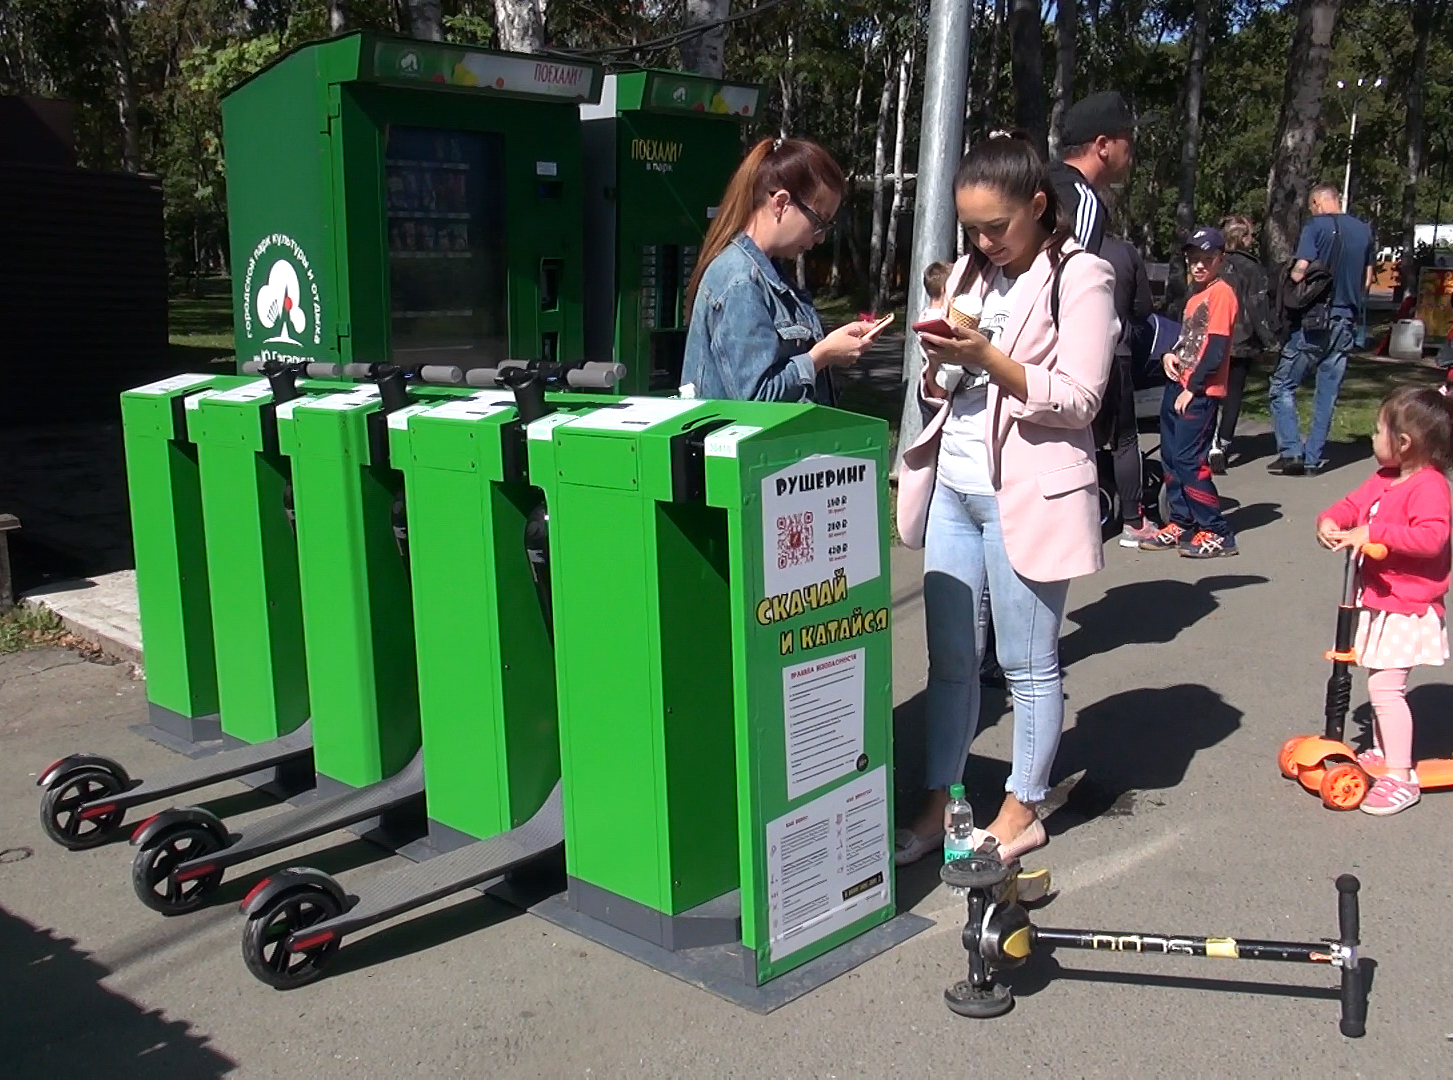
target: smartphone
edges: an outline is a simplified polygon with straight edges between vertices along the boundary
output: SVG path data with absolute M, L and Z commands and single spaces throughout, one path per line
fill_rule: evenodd
M 947 339 L 955 339 L 955 334 L 953 328 L 943 316 L 913 323 L 912 329 L 917 333 L 930 335 Z
M 894 313 L 889 313 L 872 325 L 868 330 L 863 333 L 862 338 L 868 340 L 875 337 L 895 319 Z

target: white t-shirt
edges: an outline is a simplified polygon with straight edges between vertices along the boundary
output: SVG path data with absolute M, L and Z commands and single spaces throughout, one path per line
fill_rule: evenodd
M 938 480 L 953 490 L 965 494 L 993 495 L 994 491 L 990 477 L 988 448 L 985 437 L 989 375 L 980 369 L 964 368 L 955 386 L 946 387 L 951 395 L 950 414 L 943 427 L 938 462 Z M 1021 277 L 1009 278 L 999 270 L 995 275 L 985 296 L 978 330 L 992 342 L 998 341 L 1015 303 Z

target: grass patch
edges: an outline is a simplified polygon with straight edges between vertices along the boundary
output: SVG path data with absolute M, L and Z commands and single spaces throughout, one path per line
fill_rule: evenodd
M 1398 386 L 1424 384 L 1437 387 L 1443 383 L 1443 373 L 1438 369 L 1419 365 L 1381 361 L 1354 356 L 1349 359 L 1332 422 L 1330 440 L 1340 442 L 1371 437 L 1375 427 L 1378 409 L 1384 397 Z M 1269 421 L 1269 381 L 1273 366 L 1269 363 L 1255 367 L 1248 378 L 1244 396 L 1242 416 L 1247 419 Z M 1310 422 L 1314 376 L 1309 376 L 1297 398 L 1298 411 L 1304 432 Z
M 234 339 L 231 282 L 229 278 L 206 278 L 195 281 L 188 287 L 175 287 L 169 299 L 169 338 L 174 358 L 192 364 L 230 355 L 235 351 Z

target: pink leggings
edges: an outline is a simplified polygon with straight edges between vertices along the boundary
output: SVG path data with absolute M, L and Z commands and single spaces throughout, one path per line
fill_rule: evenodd
M 1413 720 L 1405 695 L 1406 685 L 1409 669 L 1403 668 L 1370 670 L 1368 682 L 1369 697 L 1374 711 L 1374 745 L 1382 750 L 1388 769 L 1410 769 L 1412 765 Z

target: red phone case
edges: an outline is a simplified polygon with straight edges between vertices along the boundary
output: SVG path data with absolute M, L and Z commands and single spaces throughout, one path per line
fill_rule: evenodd
M 955 336 L 951 326 L 944 318 L 940 317 L 935 319 L 924 320 L 913 324 L 912 329 L 917 333 L 951 339 Z

